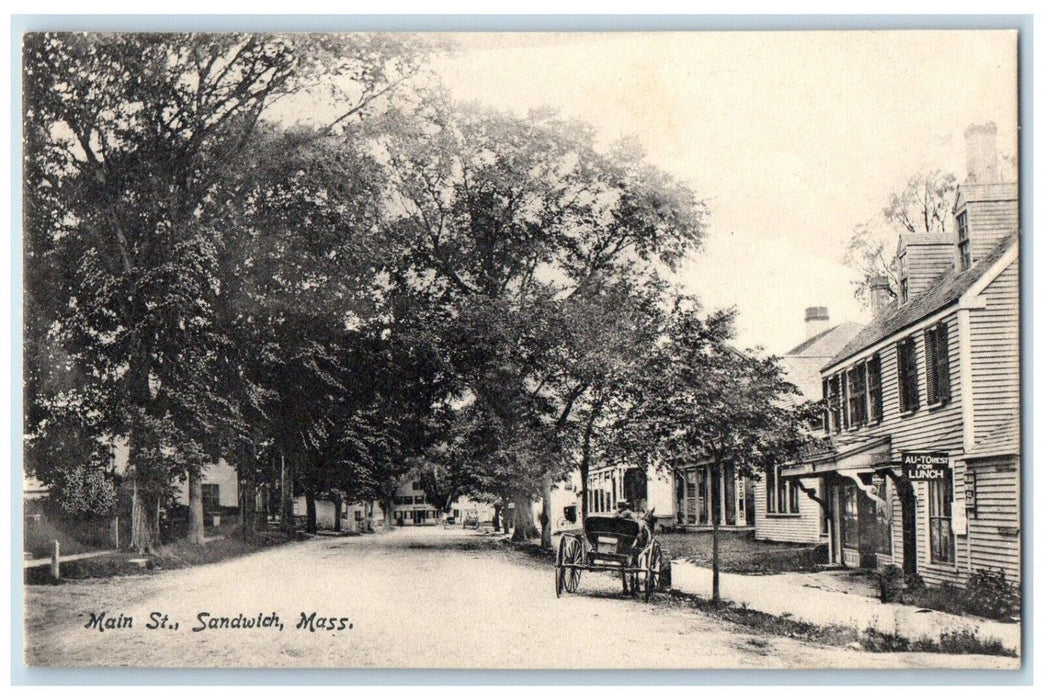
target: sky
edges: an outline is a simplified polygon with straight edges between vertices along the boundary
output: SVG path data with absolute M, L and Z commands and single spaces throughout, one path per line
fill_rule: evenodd
M 1004 31 L 880 31 L 876 32 L 725 32 L 480 34 L 454 35 L 460 50 L 435 60 L 434 68 L 454 96 L 524 115 L 530 108 L 547 107 L 593 124 L 607 142 L 623 136 L 635 136 L 646 148 L 648 160 L 690 185 L 711 207 L 705 248 L 679 270 L 676 281 L 710 308 L 737 306 L 739 344 L 782 354 L 805 339 L 804 309 L 827 305 L 833 322 L 869 320 L 853 297 L 853 273 L 841 263 L 844 245 L 856 224 L 877 218 L 891 193 L 919 171 L 938 168 L 965 178 L 964 130 L 971 124 L 992 121 L 998 126 L 998 151 L 1013 156 L 1017 149 L 1016 34 Z

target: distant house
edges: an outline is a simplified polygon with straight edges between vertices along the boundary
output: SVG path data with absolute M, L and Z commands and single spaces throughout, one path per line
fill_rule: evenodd
M 810 490 L 820 495 L 824 492 L 822 484 L 809 479 L 806 490 L 799 489 L 799 482 L 779 478 L 780 465 L 778 465 L 764 473 L 764 478 L 753 485 L 753 518 L 756 539 L 771 541 L 815 544 L 826 540 L 828 525 L 819 505 L 810 495 Z M 823 398 L 820 369 L 855 337 L 864 327 L 852 321 L 832 325 L 827 307 L 808 307 L 805 312 L 806 339 L 780 358 L 788 380 L 799 389 L 801 396 L 789 400 L 793 402 L 808 400 L 815 401 Z
M 408 476 L 400 485 L 393 499 L 392 512 L 393 523 L 400 526 L 421 525 L 434 525 L 439 523 L 443 515 L 441 510 L 442 504 L 429 503 L 420 481 L 413 477 Z M 492 521 L 493 509 L 491 505 L 473 500 L 466 497 L 460 497 L 451 503 L 448 516 L 453 518 L 456 523 L 461 523 L 464 516 L 470 513 L 477 516 L 482 523 Z
M 821 368 L 828 408 L 824 427 L 832 448 L 781 471 L 780 478 L 825 485 L 824 507 L 831 561 L 845 566 L 874 568 L 893 563 L 929 582 L 961 585 L 975 569 L 1000 569 L 1011 579 L 1020 580 L 1020 393 L 1018 184 L 998 181 L 994 125 L 968 129 L 969 179 L 958 190 L 951 235 L 904 235 L 899 243 L 900 279 L 899 298 L 887 304 L 879 299 L 874 320 Z

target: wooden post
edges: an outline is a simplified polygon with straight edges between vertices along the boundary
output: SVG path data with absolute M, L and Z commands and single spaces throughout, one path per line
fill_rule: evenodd
M 50 569 L 51 567 L 51 575 L 54 582 L 58 582 L 60 579 L 60 546 L 59 542 L 56 538 L 53 543 Z

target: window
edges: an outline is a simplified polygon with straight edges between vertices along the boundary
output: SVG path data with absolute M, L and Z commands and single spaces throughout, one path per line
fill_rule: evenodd
M 425 496 L 422 494 L 414 497 L 413 502 L 416 504 L 422 504 L 426 502 Z
M 928 481 L 930 546 L 931 552 L 931 561 L 939 563 L 949 563 L 954 561 L 954 546 L 951 523 L 952 487 L 948 474 L 946 478 Z
M 220 510 L 219 484 L 209 484 L 205 483 L 201 485 L 203 510 L 205 514 L 216 513 Z
M 908 274 L 906 256 L 905 252 L 898 258 L 899 276 L 899 304 L 906 303 L 909 299 L 909 291 Z
M 862 363 L 848 370 L 849 400 L 850 427 L 858 427 L 866 423 L 867 408 L 866 403 L 866 365 Z
M 859 536 L 858 497 L 857 488 L 854 484 L 846 482 L 841 488 L 841 532 L 842 546 L 849 548 L 854 548 L 858 546 Z
M 843 428 L 841 413 L 841 382 L 840 375 L 835 375 L 828 380 L 829 390 L 829 396 L 828 403 L 831 427 L 834 432 L 840 432 Z
M 766 469 L 766 509 L 767 513 L 794 514 L 799 513 L 799 489 L 793 482 L 780 478 L 780 468 L 777 464 Z
M 412 484 L 412 490 L 417 491 L 421 490 L 421 485 L 419 481 L 413 481 Z
M 901 412 L 914 411 L 918 406 L 918 386 L 916 362 L 916 349 L 915 340 L 912 336 L 897 343 L 897 362 L 899 389 L 899 403 Z
M 964 211 L 956 216 L 957 232 L 957 245 L 959 257 L 960 269 L 962 271 L 969 269 L 972 263 L 971 246 L 968 228 L 967 211 Z
M 948 350 L 948 325 L 943 322 L 932 328 L 926 329 L 924 333 L 925 343 L 925 364 L 927 403 L 931 405 L 946 403 L 950 397 L 949 365 Z
M 880 422 L 883 418 L 883 398 L 881 382 L 881 360 L 879 355 L 875 355 L 869 359 L 866 366 L 867 372 L 868 409 L 869 413 L 868 418 L 870 422 Z

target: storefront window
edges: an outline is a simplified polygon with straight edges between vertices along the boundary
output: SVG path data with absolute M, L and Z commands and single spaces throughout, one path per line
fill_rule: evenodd
M 875 503 L 875 525 L 876 531 L 875 536 L 876 550 L 878 554 L 892 555 L 892 535 L 891 526 L 888 516 L 888 511 L 883 504 Z M 879 490 L 878 495 L 887 502 L 889 498 L 889 483 L 887 478 L 879 482 Z
M 954 551 L 951 521 L 952 486 L 950 478 L 928 481 L 931 560 L 938 563 L 950 563 L 954 561 Z
M 843 545 L 850 548 L 858 548 L 859 536 L 858 497 L 857 487 L 850 483 L 844 485 L 841 492 L 842 506 L 842 533 Z

